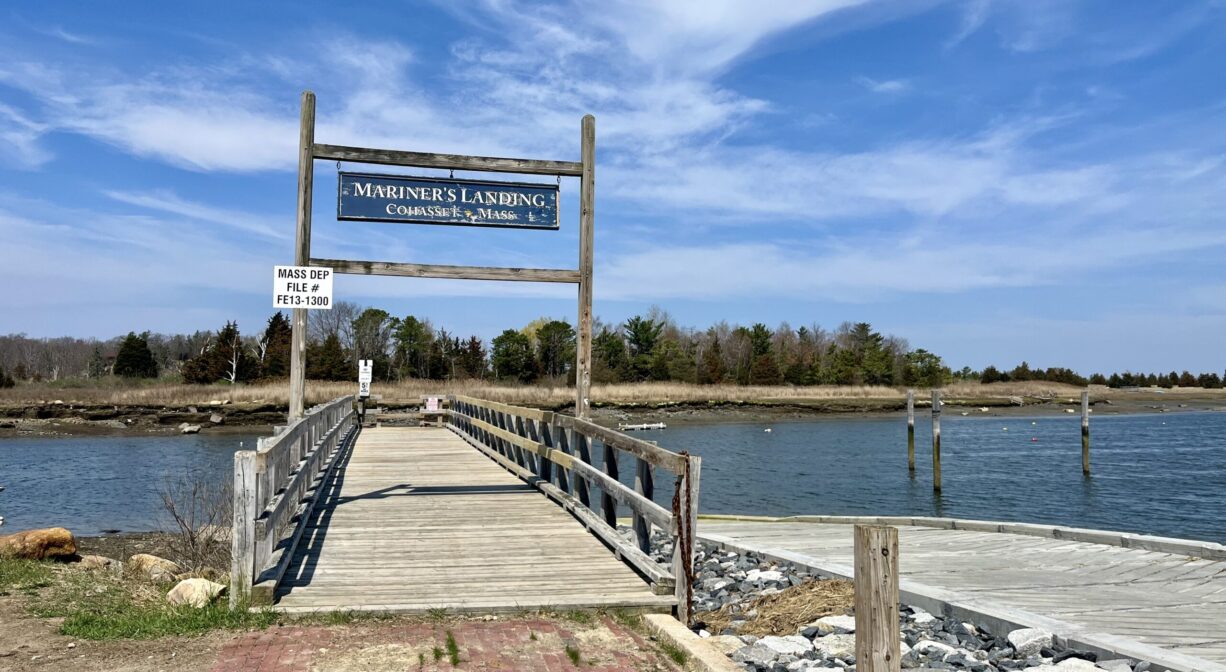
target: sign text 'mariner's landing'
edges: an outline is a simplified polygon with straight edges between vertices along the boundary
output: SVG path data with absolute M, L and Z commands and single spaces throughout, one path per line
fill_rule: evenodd
M 338 189 L 338 219 L 543 229 L 558 229 L 557 190 L 555 185 L 536 183 L 518 183 L 431 178 L 340 172 Z

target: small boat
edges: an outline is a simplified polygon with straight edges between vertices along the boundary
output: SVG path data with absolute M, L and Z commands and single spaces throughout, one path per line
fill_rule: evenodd
M 666 428 L 666 424 L 663 422 L 658 422 L 654 423 L 624 424 L 618 424 L 618 431 L 624 431 L 653 430 L 662 430 Z

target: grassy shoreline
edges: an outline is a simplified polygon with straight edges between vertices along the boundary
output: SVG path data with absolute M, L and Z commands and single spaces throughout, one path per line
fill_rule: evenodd
M 29 384 L 0 391 L 0 437 L 17 436 L 175 434 L 182 423 L 199 425 L 208 433 L 263 431 L 284 421 L 289 388 L 284 381 L 234 386 L 200 386 L 172 383 L 80 384 L 53 383 Z M 772 386 L 699 385 L 651 382 L 592 386 L 594 419 L 605 424 L 646 421 L 711 422 L 878 416 L 899 414 L 905 409 L 906 389 L 875 386 Z M 955 383 L 942 389 L 946 415 L 1057 415 L 1079 408 L 1082 387 L 1033 381 L 1018 383 Z M 479 381 L 412 381 L 374 385 L 379 405 L 395 409 L 417 407 L 424 395 L 465 394 L 512 404 L 569 412 L 573 406 L 573 387 L 492 384 Z M 1200 410 L 1226 410 L 1226 391 L 1191 388 L 1114 389 L 1094 385 L 1090 389 L 1095 415 Z M 318 403 L 355 392 L 353 383 L 309 381 L 308 404 Z M 930 405 L 930 390 L 916 389 L 916 407 L 924 414 Z M 215 414 L 224 417 L 223 424 L 210 422 Z

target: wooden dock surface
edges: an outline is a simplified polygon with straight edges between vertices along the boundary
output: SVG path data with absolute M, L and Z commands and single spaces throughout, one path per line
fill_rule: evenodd
M 561 507 L 444 428 L 385 428 L 363 429 L 350 454 L 343 456 L 312 517 L 286 574 L 277 589 L 274 608 L 288 612 L 347 610 L 423 613 L 435 609 L 490 612 L 529 609 L 629 608 L 667 612 L 676 601 L 672 595 L 654 595 L 650 586 Z
M 1064 630 L 1096 641 L 1115 642 L 1122 651 L 1133 642 L 1168 653 L 1172 669 L 1226 670 L 1226 562 L 1122 547 L 1013 534 L 901 526 L 899 564 L 903 583 L 936 589 L 931 593 L 994 613 L 1033 615 L 1051 631 Z M 793 522 L 749 522 L 700 519 L 699 536 L 703 539 L 805 561 L 811 566 L 841 568 L 850 574 L 853 563 L 852 525 Z

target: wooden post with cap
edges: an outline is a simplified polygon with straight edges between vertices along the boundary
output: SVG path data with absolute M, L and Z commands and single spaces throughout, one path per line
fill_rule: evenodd
M 307 266 L 310 262 L 312 198 L 313 193 L 314 134 L 316 98 L 313 92 L 304 90 L 301 100 L 299 159 L 298 174 L 297 217 L 295 244 L 295 266 Z M 302 417 L 305 409 L 305 360 L 307 319 L 308 309 L 295 307 L 292 311 L 292 325 L 290 371 L 290 388 L 288 418 L 290 422 Z
M 591 114 L 583 116 L 581 128 L 581 157 L 582 171 L 580 187 L 579 268 L 578 309 L 578 333 L 576 353 L 576 416 L 583 419 L 590 418 L 590 399 L 592 344 L 592 288 L 594 245 L 594 180 L 595 158 L 595 118 Z

